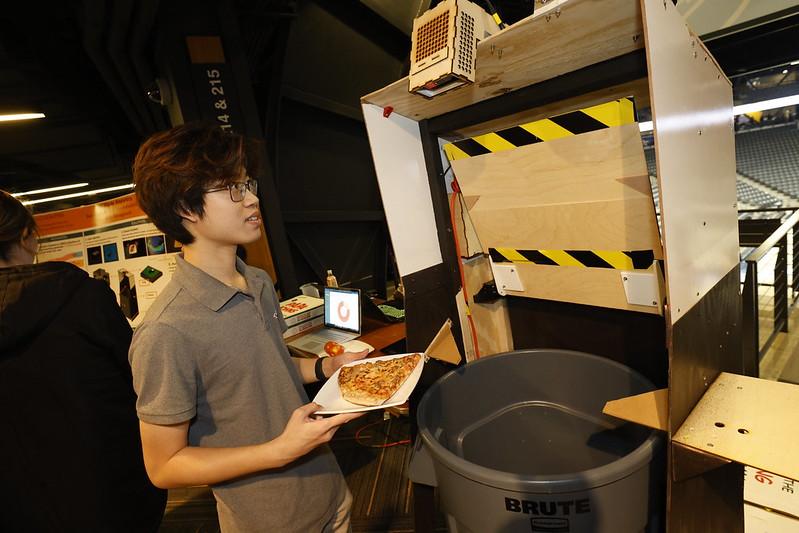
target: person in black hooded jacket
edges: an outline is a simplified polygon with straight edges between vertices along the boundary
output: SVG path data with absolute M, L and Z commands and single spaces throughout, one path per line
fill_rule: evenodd
M 131 330 L 109 287 L 68 262 L 32 264 L 38 247 L 35 221 L 29 211 L 14 197 L 0 190 L 0 531 L 68 532 L 153 532 L 158 530 L 166 502 L 166 492 L 151 485 L 144 468 L 131 372 L 127 359 Z

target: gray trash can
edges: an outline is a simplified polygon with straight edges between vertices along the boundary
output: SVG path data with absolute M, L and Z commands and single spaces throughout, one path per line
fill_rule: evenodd
M 650 465 L 660 445 L 661 436 L 655 431 L 601 414 L 605 401 L 652 390 L 653 386 L 637 372 L 608 359 L 577 352 L 553 350 L 525 350 L 488 357 L 466 365 L 442 377 L 424 394 L 417 412 L 421 448 L 430 456 L 441 505 L 452 533 L 533 533 L 637 533 L 645 530 L 650 519 L 650 491 L 660 489 L 650 480 Z M 415 457 L 416 469 L 426 460 Z

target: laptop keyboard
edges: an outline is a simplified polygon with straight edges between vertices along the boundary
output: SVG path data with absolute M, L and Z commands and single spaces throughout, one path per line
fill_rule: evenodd
M 332 340 L 339 343 L 343 343 L 358 337 L 356 334 L 330 329 L 323 329 L 323 330 L 311 333 L 301 338 L 290 343 L 292 346 L 311 353 L 321 353 L 325 343 Z
M 345 342 L 356 337 L 353 333 L 337 331 L 328 329 L 325 333 L 325 336 L 329 339 L 327 340 L 332 340 L 338 342 Z
M 315 353 L 320 352 L 323 348 L 324 344 L 320 342 L 317 342 L 313 341 L 315 342 L 310 342 L 303 345 L 303 349 L 309 352 Z

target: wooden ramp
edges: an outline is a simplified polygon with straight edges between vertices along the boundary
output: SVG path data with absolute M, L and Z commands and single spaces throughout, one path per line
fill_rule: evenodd
M 652 195 L 638 125 L 634 122 L 574 135 L 555 130 L 538 132 L 539 137 L 558 134 L 562 136 L 532 144 L 503 149 L 470 157 L 456 154 L 451 163 L 464 197 L 468 212 L 483 250 L 501 259 L 503 255 L 516 266 L 524 289 L 507 291 L 508 295 L 529 297 L 660 314 L 662 310 L 660 296 L 649 305 L 629 303 L 625 290 L 622 272 L 635 269 L 630 263 L 614 265 L 611 258 L 629 251 L 650 252 L 652 260 L 644 270 L 651 276 L 657 276 L 654 262 L 663 258 Z M 570 251 L 588 252 L 603 257 L 615 268 L 587 266 L 592 263 L 566 262 L 559 258 L 574 259 Z M 547 256 L 539 264 L 526 251 Z M 490 147 L 488 135 L 476 139 Z M 547 264 L 546 258 L 558 261 L 559 265 Z M 514 257 L 503 250 L 520 251 Z M 467 149 L 471 146 L 455 142 Z

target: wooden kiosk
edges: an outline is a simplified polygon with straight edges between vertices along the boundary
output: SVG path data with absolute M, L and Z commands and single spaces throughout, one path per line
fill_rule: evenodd
M 742 462 L 797 479 L 799 465 L 784 454 L 760 452 L 777 429 L 756 420 L 768 403 L 799 399 L 794 389 L 742 376 L 741 315 L 732 92 L 730 83 L 700 40 L 689 30 L 671 0 L 553 0 L 538 8 L 534 15 L 478 43 L 475 83 L 429 99 L 409 93 L 406 78 L 361 99 L 390 234 L 406 292 L 408 349 L 423 350 L 445 319 L 452 318 L 468 359 L 520 348 L 568 348 L 610 357 L 640 371 L 663 391 L 616 405 L 613 413 L 665 430 L 669 438 L 666 511 L 668 532 L 743 532 Z M 638 125 L 630 106 L 652 109 L 659 199 L 653 199 Z M 475 294 L 491 279 L 507 298 L 475 301 Z M 450 218 L 451 167 L 462 193 Z M 723 404 L 740 406 L 724 413 Z

